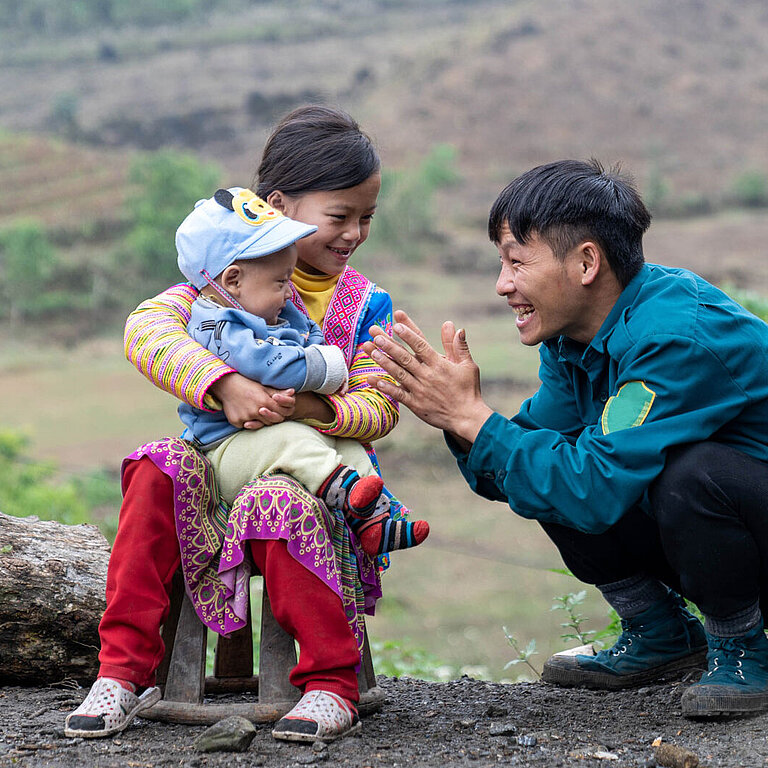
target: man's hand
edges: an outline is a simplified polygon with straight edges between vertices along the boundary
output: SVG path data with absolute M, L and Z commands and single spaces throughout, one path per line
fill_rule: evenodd
M 473 442 L 483 424 L 494 411 L 481 398 L 479 369 L 472 359 L 463 330 L 457 331 L 453 323 L 449 321 L 443 324 L 441 332 L 442 343 L 445 354 L 441 355 L 429 345 L 421 331 L 405 312 L 398 310 L 395 314 L 394 332 L 407 346 L 402 346 L 387 336 L 381 328 L 373 327 L 370 331 L 374 341 L 364 344 L 365 351 L 399 383 L 395 386 L 375 374 L 368 377 L 370 384 L 407 407 L 418 417 L 429 424 L 452 433 L 466 447 Z
M 293 389 L 279 390 L 264 386 L 235 372 L 221 377 L 210 388 L 210 393 L 220 401 L 229 423 L 238 428 L 255 429 L 281 422 L 292 417 L 296 403 Z

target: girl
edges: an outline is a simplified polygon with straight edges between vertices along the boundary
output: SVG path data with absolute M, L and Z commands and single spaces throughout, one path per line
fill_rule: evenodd
M 153 677 L 165 651 L 158 631 L 168 615 L 170 580 L 180 564 L 198 615 L 208 627 L 225 634 L 244 626 L 247 610 L 248 548 L 268 590 L 275 618 L 299 642 L 300 658 L 289 679 L 304 695 L 272 731 L 275 738 L 307 741 L 336 739 L 360 728 L 355 705 L 359 698 L 356 674 L 362 640 L 362 611 L 371 613 L 381 592 L 377 569 L 349 538 L 342 516 L 332 514 L 293 479 L 283 476 L 263 477 L 243 487 L 229 511 L 219 503 L 208 463 L 184 441 L 172 439 L 142 446 L 123 463 L 123 505 L 107 577 L 107 606 L 100 627 L 100 675 L 83 704 L 66 719 L 67 736 L 100 737 L 123 730 L 137 713 L 160 699 Z M 367 239 L 380 187 L 380 161 L 372 143 L 348 114 L 312 105 L 287 115 L 268 139 L 252 190 L 289 217 L 318 227 L 316 233 L 298 242 L 298 264 L 292 278 L 294 304 L 322 327 L 326 340 L 342 349 L 349 368 L 349 392 L 344 396 L 276 391 L 245 378 L 191 340 L 185 329 L 196 289 L 180 284 L 138 307 L 126 324 L 126 355 L 152 382 L 190 404 L 208 410 L 221 407 L 232 425 L 254 429 L 289 419 L 302 419 L 328 435 L 358 439 L 365 444 L 390 432 L 398 421 L 397 403 L 366 384 L 369 373 L 387 376 L 361 348 L 374 324 L 390 332 L 392 305 L 389 295 L 347 265 L 352 254 Z M 405 516 L 401 504 L 391 500 L 393 516 Z

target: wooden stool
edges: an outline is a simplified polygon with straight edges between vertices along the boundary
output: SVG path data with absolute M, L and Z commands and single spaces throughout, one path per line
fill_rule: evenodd
M 163 700 L 141 713 L 142 718 L 182 724 L 212 724 L 225 717 L 240 715 L 254 722 L 274 722 L 290 710 L 300 698 L 300 691 L 290 684 L 288 676 L 297 660 L 294 639 L 279 626 L 272 613 L 266 586 L 263 591 L 258 675 L 253 675 L 253 646 L 250 607 L 247 626 L 235 632 L 228 638 L 219 637 L 216 647 L 213 676 L 206 677 L 207 628 L 199 619 L 185 591 L 180 570 L 174 577 L 169 615 L 162 632 L 166 650 L 157 672 L 157 684 L 163 688 Z M 360 694 L 359 711 L 361 716 L 380 710 L 385 695 L 377 686 L 366 632 L 361 666 L 358 676 Z M 204 702 L 205 694 L 233 694 L 247 692 L 259 692 L 256 702 L 238 701 Z

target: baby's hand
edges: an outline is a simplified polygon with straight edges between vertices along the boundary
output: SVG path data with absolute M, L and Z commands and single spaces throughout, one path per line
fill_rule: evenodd
M 226 417 L 230 424 L 238 428 L 255 429 L 282 421 L 291 416 L 295 405 L 293 390 L 278 390 L 264 386 L 237 373 L 233 372 L 222 377 L 210 387 L 211 393 L 220 400 Z M 275 393 L 282 393 L 281 397 L 274 398 Z
M 348 382 L 345 382 L 334 394 L 341 396 L 343 396 L 347 394 L 349 390 L 349 386 Z

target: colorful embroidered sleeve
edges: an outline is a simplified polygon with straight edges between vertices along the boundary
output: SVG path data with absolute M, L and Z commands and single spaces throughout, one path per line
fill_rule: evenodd
M 349 392 L 343 396 L 332 395 L 325 398 L 335 412 L 336 418 L 333 424 L 317 428 L 322 432 L 329 435 L 356 439 L 362 442 L 370 442 L 386 435 L 398 424 L 399 412 L 397 403 L 370 386 L 367 381 L 367 376 L 373 372 L 396 383 L 360 348 L 357 352 L 350 367 L 349 384 Z
M 186 332 L 192 302 L 197 296 L 197 290 L 186 284 L 179 284 L 144 302 L 128 317 L 125 330 L 125 353 L 129 361 L 156 386 L 190 405 L 206 410 L 220 409 L 218 403 L 206 392 L 215 381 L 234 370 L 192 339 Z M 368 385 L 366 378 L 372 372 L 388 376 L 359 348 L 350 367 L 349 392 L 343 397 L 334 395 L 326 397 L 336 416 L 332 424 L 317 425 L 321 432 L 334 436 L 347 437 L 367 442 L 383 437 L 395 427 L 399 418 L 397 403 Z M 391 320 L 379 311 L 379 301 L 372 301 L 371 312 L 367 313 L 362 328 L 378 323 L 391 335 Z
M 376 285 L 357 328 L 355 341 L 356 351 L 350 367 L 349 392 L 344 397 L 332 396 L 326 398 L 336 414 L 335 423 L 328 425 L 316 425 L 319 430 L 329 435 L 351 438 L 367 442 L 383 437 L 397 425 L 399 418 L 398 403 L 368 385 L 367 376 L 373 372 L 385 378 L 390 378 L 362 349 L 360 345 L 371 338 L 369 332 L 370 326 L 377 325 L 392 336 L 392 300 L 387 292 Z
M 209 411 L 221 408 L 212 397 L 206 394 L 209 387 L 222 376 L 231 373 L 232 369 L 192 339 L 186 332 L 186 325 L 189 319 L 191 305 L 198 293 L 191 285 L 179 284 L 140 304 L 127 319 L 124 340 L 126 358 L 156 386 L 195 407 Z

